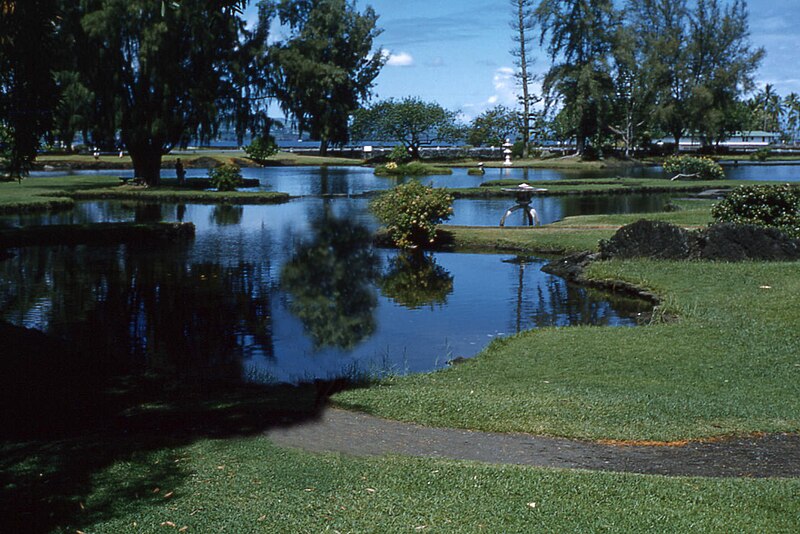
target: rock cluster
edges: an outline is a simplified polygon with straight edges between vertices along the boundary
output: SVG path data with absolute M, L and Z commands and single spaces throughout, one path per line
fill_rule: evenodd
M 716 224 L 698 231 L 690 231 L 668 223 L 657 221 L 641 220 L 621 228 L 613 237 L 600 243 L 600 258 L 611 258 L 699 259 L 703 260 L 734 261 L 756 260 L 765 261 L 791 261 L 800 259 L 800 239 L 794 239 L 775 229 L 749 225 L 740 225 L 729 223 Z

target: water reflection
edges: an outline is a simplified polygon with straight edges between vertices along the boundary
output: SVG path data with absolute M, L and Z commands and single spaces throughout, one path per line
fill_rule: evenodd
M 234 266 L 188 261 L 188 247 L 175 245 L 161 250 L 129 246 L 107 247 L 32 247 L 21 249 L 18 256 L 0 264 L 3 289 L 0 299 L 0 315 L 5 320 L 42 331 L 55 338 L 66 340 L 82 354 L 122 367 L 166 374 L 181 382 L 201 386 L 213 381 L 238 381 L 242 378 L 242 359 L 255 353 L 269 358 L 274 353 L 271 317 L 271 292 L 268 265 L 242 263 Z
M 291 294 L 290 311 L 302 321 L 306 333 L 312 340 L 315 349 L 327 347 L 349 350 L 373 333 L 376 325 L 373 313 L 377 305 L 377 298 L 373 283 L 379 273 L 379 260 L 371 247 L 371 234 L 366 227 L 353 223 L 349 219 L 336 217 L 327 214 L 312 221 L 309 240 L 298 245 L 291 260 L 286 263 L 281 272 L 281 287 Z
M 164 220 L 182 219 L 197 225 L 196 241 L 182 245 L 25 248 L 0 264 L 0 319 L 77 342 L 82 353 L 107 354 L 116 361 L 165 369 L 192 377 L 196 370 L 179 370 L 183 366 L 203 368 L 202 376 L 261 381 L 295 382 L 366 374 L 419 372 L 439 368 L 455 356 L 473 357 L 493 338 L 542 325 L 595 324 L 634 325 L 628 305 L 568 284 L 540 271 L 543 259 L 516 260 L 514 256 L 443 253 L 412 257 L 370 247 L 375 223 L 366 211 L 367 200 L 304 198 L 283 205 L 243 206 L 230 213 L 210 205 L 161 205 Z M 155 210 L 130 203 L 81 203 L 74 213 L 7 217 L 11 224 L 40 224 L 68 219 L 129 221 L 158 215 Z
M 389 261 L 390 265 L 388 270 L 380 279 L 379 286 L 383 295 L 398 304 L 412 310 L 424 307 L 442 306 L 446 304 L 447 298 L 453 291 L 453 277 L 448 271 L 438 264 L 432 255 L 418 252 L 402 252 Z
M 213 210 L 211 216 L 211 222 L 217 226 L 238 225 L 241 223 L 244 210 L 244 206 L 238 205 L 221 204 L 213 207 Z M 178 217 L 178 221 L 182 219 L 182 217 Z

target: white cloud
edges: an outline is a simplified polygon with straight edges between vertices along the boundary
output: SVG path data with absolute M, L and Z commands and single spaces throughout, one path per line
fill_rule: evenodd
M 487 104 L 494 105 L 500 104 L 508 106 L 515 106 L 517 102 L 517 94 L 518 88 L 516 84 L 516 80 L 514 76 L 515 72 L 512 68 L 506 67 L 501 67 L 495 70 L 492 82 L 494 90 L 494 94 L 487 99 Z
M 385 65 L 392 67 L 408 67 L 414 65 L 414 58 L 408 52 L 400 52 L 396 53 L 385 49 L 381 52 L 387 60 Z

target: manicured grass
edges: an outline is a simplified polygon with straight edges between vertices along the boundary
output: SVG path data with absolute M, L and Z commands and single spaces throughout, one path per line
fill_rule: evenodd
M 517 252 L 524 253 L 565 254 L 579 251 L 596 249 L 599 240 L 611 238 L 618 226 L 602 228 L 557 228 L 552 226 L 529 228 L 511 227 L 507 228 L 454 226 L 438 226 L 439 239 L 443 247 L 466 251 Z
M 185 167 L 206 167 L 210 164 L 228 164 L 232 163 L 243 167 L 248 166 L 256 167 L 260 166 L 249 158 L 243 150 L 203 150 L 190 151 L 166 154 L 162 159 L 162 165 L 166 167 L 174 167 L 175 161 L 180 158 Z M 97 161 L 91 154 L 45 154 L 38 157 L 36 163 L 40 166 L 48 165 L 60 168 L 66 167 L 79 168 L 131 168 L 133 163 L 127 154 L 120 158 L 116 155 L 101 155 Z M 365 162 L 359 159 L 313 156 L 281 151 L 267 160 L 270 164 L 292 166 L 349 165 L 361 165 Z
M 505 228 L 440 225 L 438 229 L 441 235 L 440 242 L 444 248 L 464 250 L 553 254 L 565 254 L 587 250 L 596 250 L 599 240 L 610 238 L 618 228 L 641 219 L 658 220 L 689 228 L 705 226 L 712 221 L 710 210 L 715 201 L 700 200 L 675 201 L 682 211 L 635 214 L 593 215 L 568 217 L 561 221 L 540 227 L 511 227 Z
M 371 388 L 341 393 L 334 398 L 339 405 L 397 419 L 414 421 L 424 424 L 508 432 L 514 431 L 592 439 L 675 440 L 757 432 L 800 432 L 800 317 L 796 312 L 800 296 L 800 263 L 759 263 L 663 262 L 640 260 L 595 263 L 587 274 L 596 280 L 624 280 L 664 296 L 663 309 L 678 314 L 678 322 L 635 328 L 586 327 L 544 328 L 492 343 L 481 355 L 467 363 L 438 373 L 389 379 Z
M 586 179 L 547 181 L 534 181 L 528 182 L 532 187 L 548 189 L 538 195 L 549 196 L 580 194 L 611 194 L 673 192 L 698 192 L 710 189 L 725 189 L 748 185 L 781 184 L 781 182 L 763 182 L 739 180 L 677 181 L 649 178 L 604 178 L 600 179 Z M 464 198 L 477 197 L 508 196 L 509 192 L 502 192 L 503 188 L 515 187 L 523 181 L 517 180 L 495 180 L 483 182 L 480 187 L 468 188 L 455 188 L 448 190 L 456 196 Z
M 282 151 L 277 154 L 268 158 L 268 162 L 281 165 L 290 166 L 335 166 L 339 165 L 350 166 L 364 165 L 364 161 L 360 159 L 333 157 L 327 157 L 307 155 Z
M 136 186 L 117 186 L 112 188 L 77 191 L 67 194 L 72 198 L 84 200 L 103 199 L 141 200 L 153 202 L 215 204 L 219 203 L 242 204 L 268 204 L 285 202 L 290 198 L 288 194 L 277 192 L 228 192 L 188 190 L 180 187 L 160 186 L 156 188 L 144 188 Z
M 155 188 L 146 188 L 129 185 L 121 185 L 118 177 L 108 176 L 86 176 L 76 175 L 61 177 L 33 178 L 24 179 L 21 184 L 14 182 L 0 182 L 0 213 L 73 207 L 75 199 L 108 199 L 143 200 L 154 202 L 230 203 L 247 204 L 281 203 L 289 199 L 288 194 L 277 192 L 223 192 L 194 190 L 189 187 L 180 187 L 165 185 Z M 173 182 L 167 179 L 166 184 Z
M 699 479 L 562 471 L 407 458 L 359 459 L 335 455 L 316 455 L 278 448 L 257 437 L 219 441 L 205 440 L 181 448 L 135 453 L 97 472 L 87 484 L 86 493 L 73 495 L 70 503 L 75 515 L 54 527 L 53 532 L 419 532 L 602 532 L 793 532 L 800 528 L 799 480 Z M 39 484 L 45 486 L 52 475 L 52 467 L 31 462 L 13 467 L 15 472 L 35 476 L 40 468 Z M 37 518 L 19 526 L 27 531 Z
M 13 182 L 0 182 L 0 213 L 34 210 L 67 209 L 74 205 L 74 200 L 64 196 L 65 192 L 70 192 L 100 188 L 105 188 L 119 183 L 119 179 L 108 176 L 70 176 L 68 177 L 38 178 L 26 178 L 21 183 Z

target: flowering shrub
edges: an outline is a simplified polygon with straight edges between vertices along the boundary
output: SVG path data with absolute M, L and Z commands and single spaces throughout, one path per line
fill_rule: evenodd
M 716 162 L 710 158 L 706 157 L 684 156 L 670 156 L 665 162 L 663 166 L 667 172 L 685 177 L 692 177 L 701 180 L 716 180 L 725 178 L 724 172 L 721 166 Z
M 226 164 L 209 170 L 209 173 L 211 186 L 219 191 L 235 191 L 243 182 L 239 166 L 230 164 Z
M 396 187 L 382 194 L 371 202 L 370 209 L 382 223 L 386 225 L 392 239 L 400 248 L 408 249 L 426 245 L 434 241 L 436 233 L 436 225 L 448 219 L 452 213 L 453 197 L 443 189 L 437 189 L 423 185 L 415 180 Z
M 740 224 L 749 224 L 779 229 L 789 236 L 800 238 L 800 189 L 787 185 L 767 185 L 745 186 L 736 188 L 723 200 L 712 208 L 712 215 L 717 222 L 728 222 Z

